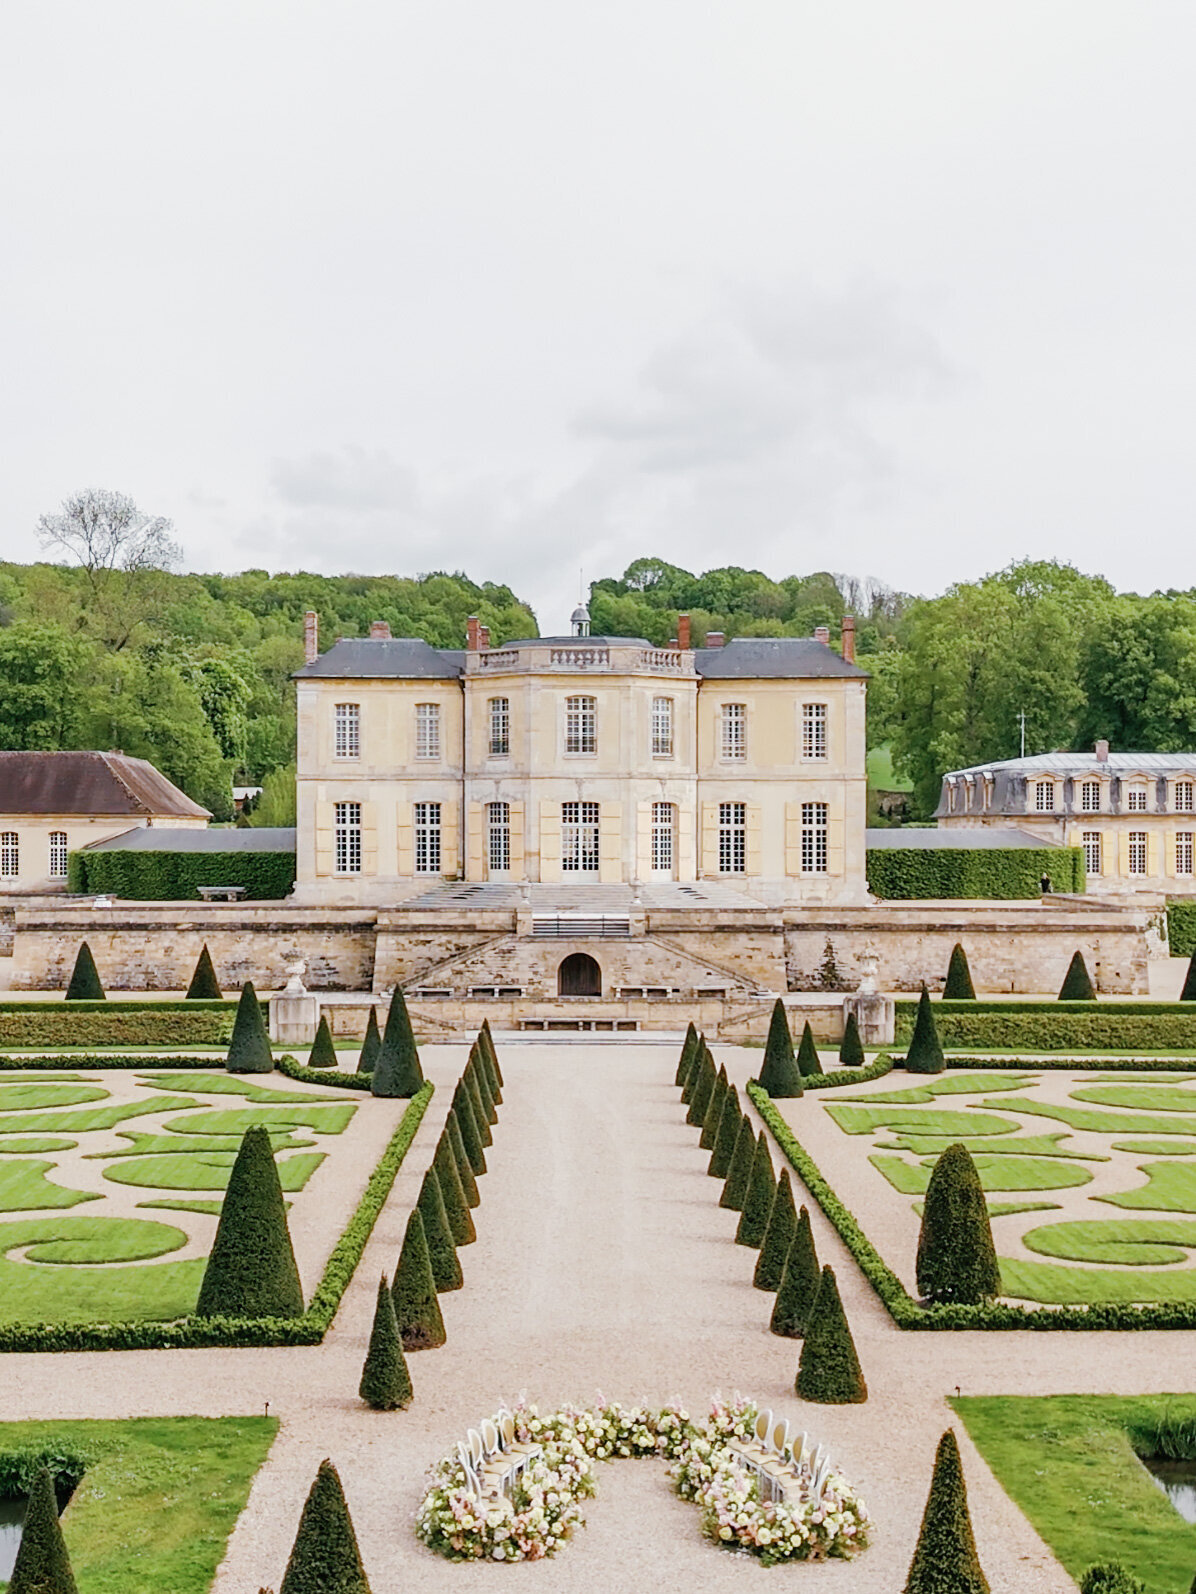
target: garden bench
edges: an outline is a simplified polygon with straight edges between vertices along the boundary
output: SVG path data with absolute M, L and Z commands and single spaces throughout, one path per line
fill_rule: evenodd
M 216 901 L 237 902 L 246 896 L 247 887 L 232 885 L 227 886 L 213 885 L 197 887 L 199 896 L 205 901 Z

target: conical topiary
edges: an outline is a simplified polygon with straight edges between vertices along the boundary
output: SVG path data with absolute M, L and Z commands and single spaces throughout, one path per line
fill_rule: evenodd
M 712 1057 L 707 1047 L 703 1044 L 702 1055 L 696 1082 L 690 1098 L 686 1121 L 688 1124 L 700 1127 L 704 1124 L 705 1115 L 714 1089 L 717 1076 Z
M 384 1035 L 371 1074 L 371 1094 L 384 1097 L 409 1097 L 414 1095 L 425 1082 L 412 1029 L 401 987 L 396 983 L 392 995 Z
M 809 1021 L 804 1024 L 796 1061 L 798 1069 L 804 1080 L 811 1077 L 822 1075 L 823 1070 Z
M 748 1189 L 757 1147 L 757 1139 L 748 1113 L 743 1113 L 731 1163 L 720 1199 L 720 1206 L 742 1212 Z
M 731 1084 L 725 1095 L 716 1140 L 707 1169 L 709 1175 L 725 1180 L 729 1171 L 741 1120 L 743 1116 L 736 1085 Z
M 904 1594 L 991 1594 L 978 1558 L 969 1511 L 961 1460 L 955 1434 L 950 1429 L 943 1433 L 938 1445 L 931 1483 Z
M 863 1403 L 867 1398 L 867 1389 L 839 1293 L 833 1268 L 824 1264 L 816 1298 L 807 1323 L 795 1383 L 796 1391 L 800 1399 L 827 1404 Z
M 326 1014 L 321 1014 L 315 1037 L 308 1058 L 307 1067 L 314 1069 L 335 1069 L 339 1063 L 328 1020 Z
M 1082 1575 L 1079 1584 L 1080 1594 L 1146 1594 L 1145 1584 L 1118 1560 L 1091 1565 Z
M 778 1180 L 763 1241 L 754 1274 L 753 1283 L 756 1288 L 776 1292 L 779 1288 L 783 1277 L 786 1259 L 796 1231 L 797 1217 L 788 1168 L 783 1169 Z
M 371 1004 L 356 1071 L 362 1074 L 369 1074 L 373 1072 L 382 1043 L 377 1021 L 376 1007 Z
M 327 1458 L 321 1464 L 304 1506 L 297 1533 L 279 1594 L 371 1594 L 340 1480 L 335 1468 Z
M 848 1011 L 838 1055 L 839 1062 L 846 1067 L 859 1067 L 865 1062 L 865 1055 L 854 1011 Z
M 713 1151 L 717 1138 L 718 1128 L 729 1087 L 725 1066 L 720 1066 L 703 1120 L 700 1142 L 701 1149 Z
M 446 1134 L 442 1132 L 434 1154 L 433 1164 L 440 1186 L 451 1235 L 456 1246 L 473 1243 L 477 1238 L 475 1228 L 451 1145 Z
M 698 1033 L 691 1020 L 687 1027 L 686 1033 L 679 1057 L 674 1083 L 679 1087 L 683 1086 L 692 1063 L 693 1055 L 698 1043 Z
M 409 1214 L 403 1243 L 392 1287 L 392 1296 L 400 1339 L 405 1352 L 438 1347 L 446 1342 L 446 1333 L 435 1285 L 421 1212 L 417 1205 Z
M 72 1594 L 77 1594 L 77 1586 L 61 1530 L 54 1480 L 48 1467 L 43 1466 L 36 1472 L 29 1493 L 23 1527 L 13 1569 L 7 1587 L 11 1594 Z
M 493 1139 L 489 1120 L 482 1097 L 476 1073 L 467 1064 L 460 1078 L 471 1105 L 480 1142 L 483 1148 L 491 1146 Z
M 683 1104 L 689 1104 L 698 1081 L 706 1051 L 704 1036 L 699 1033 L 690 1057 L 687 1071 L 683 1078 L 681 1088 L 681 1100 Z
M 498 1123 L 497 1107 L 481 1050 L 475 1042 L 470 1054 L 467 1066 L 471 1071 L 476 1082 L 487 1122 L 492 1125 Z
M 975 1000 L 975 993 L 967 957 L 962 944 L 956 942 L 951 953 L 943 994 L 945 1000 Z
M 1096 994 L 1088 973 L 1082 952 L 1077 950 L 1073 955 L 1058 996 L 1059 1001 L 1095 1001 Z
M 1001 1293 L 1001 1279 L 992 1236 L 990 1219 L 980 1178 L 970 1153 L 962 1143 L 955 1143 L 941 1153 L 931 1173 L 925 1196 L 917 1256 L 917 1286 L 922 1297 L 938 1302 L 978 1304 Z
M 770 1332 L 782 1337 L 799 1338 L 804 1336 L 821 1280 L 821 1270 L 817 1258 L 808 1210 L 804 1205 L 799 1212 L 792 1242 L 787 1255 L 770 1322 Z
M 488 1052 L 491 1059 L 498 1088 L 500 1093 L 506 1087 L 488 1019 L 484 1019 L 482 1024 L 481 1033 L 484 1037 Z
M 482 1142 L 469 1092 L 463 1079 L 458 1079 L 450 1108 L 457 1119 L 465 1151 L 475 1177 L 486 1173 L 486 1164 Z
M 761 1087 L 774 1099 L 797 1097 L 803 1094 L 801 1074 L 795 1059 L 791 1033 L 783 1002 L 778 998 L 774 1003 L 759 1082 Z
M 1196 951 L 1194 951 L 1190 959 L 1183 986 L 1179 1000 L 1184 1001 L 1196 1001 Z
M 274 1066 L 269 1037 L 259 1002 L 252 982 L 248 981 L 243 985 L 238 1005 L 233 1030 L 226 1058 L 227 1072 L 240 1074 L 272 1072 Z
M 230 1174 L 215 1237 L 194 1310 L 197 1317 L 224 1316 L 246 1318 L 301 1316 L 304 1309 L 303 1294 L 287 1223 L 285 1206 L 268 1130 L 259 1124 L 246 1130 Z
M 472 1166 L 465 1147 L 460 1124 L 455 1109 L 450 1106 L 445 1125 L 445 1132 L 449 1139 L 468 1206 L 473 1209 L 480 1205 L 480 1194 Z
M 776 1192 L 776 1180 L 766 1139 L 762 1131 L 756 1148 L 736 1235 L 736 1243 L 758 1248 L 762 1245 Z
M 914 1029 L 907 1051 L 905 1063 L 907 1071 L 927 1074 L 942 1072 L 945 1067 L 944 1055 L 938 1038 L 932 1005 L 926 986 L 922 985 Z
M 434 1283 L 438 1292 L 449 1292 L 463 1287 L 463 1275 L 451 1232 L 440 1186 L 434 1167 L 430 1167 L 424 1175 L 417 1203 L 423 1221 Z
M 386 1277 L 381 1275 L 374 1318 L 366 1357 L 359 1386 L 359 1395 L 371 1409 L 388 1411 L 405 1408 L 411 1402 L 413 1390 L 400 1338 L 391 1292 Z
M 106 995 L 88 943 L 84 941 L 80 945 L 65 996 L 66 1001 L 85 1001 L 106 1000 Z
M 207 945 L 203 943 L 185 998 L 189 1000 L 221 1000 L 223 995 Z
M 496 1107 L 502 1104 L 503 1094 L 498 1072 L 497 1054 L 488 1026 L 484 1025 L 478 1034 L 476 1041 L 486 1075 L 490 1096 Z

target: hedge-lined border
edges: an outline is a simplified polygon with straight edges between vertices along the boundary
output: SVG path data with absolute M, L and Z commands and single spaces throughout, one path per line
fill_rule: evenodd
M 964 1071 L 973 1070 L 991 1070 L 1101 1072 L 1131 1071 L 1138 1072 L 1196 1073 L 1196 1054 L 1192 1058 L 1190 1067 L 1185 1067 L 1183 1059 L 1172 1056 L 1123 1057 L 1103 1058 L 1096 1056 L 1034 1058 L 1003 1057 L 946 1053 L 948 1069 Z
M 0 1015 L 45 1011 L 56 1012 L 61 1010 L 74 1015 L 92 1013 L 110 1014 L 123 1011 L 177 1013 L 190 1012 L 228 1012 L 235 1015 L 238 998 L 202 999 L 169 998 L 164 1000 L 116 997 L 94 1000 L 73 1000 L 67 1003 L 65 997 L 57 1001 L 46 1001 L 43 995 L 35 997 L 31 994 L 26 1000 L 7 998 L 0 1000 Z M 268 1003 L 262 1001 L 263 1014 L 268 1012 Z
M 170 1070 L 225 1071 L 225 1057 L 218 1050 L 213 1056 L 201 1057 L 193 1054 L 179 1055 L 149 1053 L 129 1054 L 79 1053 L 73 1054 L 53 1053 L 43 1055 L 28 1053 L 17 1056 L 0 1053 L 0 1072 L 40 1071 L 88 1069 L 153 1071 L 165 1068 Z M 279 1068 L 286 1059 L 279 1059 Z
M 350 1089 L 367 1092 L 371 1090 L 372 1077 L 370 1073 L 345 1072 L 331 1069 L 313 1069 L 301 1064 L 292 1056 L 286 1055 L 276 1060 L 276 1066 L 286 1077 L 299 1082 L 334 1086 L 341 1089 Z
M 1024 1000 L 1013 1000 L 1001 998 L 949 999 L 931 996 L 936 1016 L 985 1014 L 1054 1016 L 1099 1014 L 1103 1016 L 1196 1016 L 1196 1002 L 1137 1001 L 1121 1000 L 1062 1001 L 1051 998 Z M 919 998 L 911 997 L 895 1000 L 895 1013 L 898 1018 L 916 1019 Z
M 1088 1306 L 1029 1309 L 1001 1302 L 978 1306 L 948 1305 L 920 1306 L 880 1256 L 852 1214 L 830 1186 L 769 1097 L 754 1079 L 746 1085 L 749 1096 L 782 1152 L 839 1235 L 898 1328 L 913 1330 L 1081 1330 L 1196 1329 L 1196 1303 L 1161 1303 L 1139 1306 L 1115 1303 Z
M 321 1343 L 333 1319 L 432 1097 L 434 1085 L 428 1080 L 411 1099 L 400 1122 L 371 1175 L 359 1203 L 325 1265 L 322 1277 L 304 1314 L 297 1318 L 190 1318 L 174 1323 L 137 1322 L 75 1325 L 29 1324 L 0 1325 L 0 1351 L 69 1351 L 313 1345 Z
M 855 1083 L 871 1081 L 882 1077 L 890 1072 L 894 1065 L 888 1053 L 881 1053 L 867 1066 L 838 1069 L 820 1076 L 802 1076 L 804 1091 L 815 1091 L 842 1087 Z

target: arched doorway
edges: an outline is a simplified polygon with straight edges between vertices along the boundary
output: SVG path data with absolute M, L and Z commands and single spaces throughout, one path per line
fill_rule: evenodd
M 558 995 L 563 996 L 600 997 L 602 993 L 602 980 L 600 966 L 594 958 L 584 953 L 573 953 L 564 959 L 558 968 Z

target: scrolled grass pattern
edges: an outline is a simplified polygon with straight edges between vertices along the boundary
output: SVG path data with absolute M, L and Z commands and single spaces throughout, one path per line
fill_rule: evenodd
M 1196 1249 L 1196 1221 L 1162 1220 L 1087 1220 L 1066 1221 L 1044 1225 L 1031 1230 L 1023 1238 L 1023 1245 L 1038 1254 L 1064 1260 L 1088 1262 L 1101 1265 L 1158 1266 L 1186 1261 L 1189 1250 Z
M 101 1198 L 98 1193 L 72 1189 L 56 1183 L 47 1176 L 57 1169 L 53 1162 L 37 1159 L 14 1159 L 10 1161 L 0 1161 L 0 1211 L 17 1212 L 51 1208 L 66 1209 L 82 1203 Z
M 1100 1153 L 1068 1149 L 1060 1143 L 1070 1137 L 1065 1131 L 1039 1136 L 979 1137 L 960 1137 L 959 1141 L 967 1150 L 987 1156 L 1006 1155 L 1049 1157 L 1098 1162 L 1106 1162 L 1113 1159 Z M 901 1134 L 890 1141 L 878 1142 L 875 1149 L 882 1152 L 908 1151 L 920 1156 L 938 1154 L 943 1148 L 942 1137 Z M 1152 1145 L 1149 1150 L 1160 1149 Z M 1191 1149 L 1196 1152 L 1196 1144 Z
M 314 1098 L 310 1092 L 285 1091 L 259 1085 L 250 1077 L 211 1072 L 194 1074 L 153 1071 L 145 1074 L 140 1082 L 159 1089 L 197 1092 L 203 1094 L 229 1094 L 245 1098 L 250 1104 L 310 1105 L 313 1101 L 324 1102 L 344 1101 L 349 1098 L 329 1093 Z M 326 1070 L 318 1074 L 320 1084 L 326 1083 L 332 1077 Z M 0 1087 L 0 1104 L 3 1100 L 4 1087 Z
M 104 1179 L 118 1184 L 166 1190 L 225 1190 L 235 1160 L 236 1152 L 222 1150 L 186 1155 L 154 1155 L 122 1158 L 114 1165 L 103 1170 Z M 290 1193 L 301 1191 L 311 1176 L 325 1159 L 325 1152 L 299 1152 L 280 1159 L 277 1168 L 282 1189 Z M 4 1204 L 3 1167 L 0 1164 L 0 1205 Z
M 1146 1185 L 1133 1190 L 1113 1193 L 1094 1198 L 1122 1208 L 1196 1213 L 1196 1164 L 1185 1162 L 1149 1162 L 1141 1166 L 1141 1171 L 1146 1177 Z
M 1016 1075 L 1007 1080 L 995 1082 L 981 1073 L 971 1074 L 965 1072 L 932 1079 L 923 1084 L 892 1092 L 860 1094 L 852 1097 L 852 1102 L 892 1105 L 923 1105 L 932 1103 L 936 1097 L 947 1094 L 974 1094 L 994 1090 L 1013 1090 L 1021 1088 L 1033 1082 L 1032 1074 Z
M 326 1105 L 318 1103 L 308 1107 L 197 1111 L 165 1122 L 164 1127 L 170 1133 L 206 1135 L 239 1135 L 247 1128 L 262 1126 L 269 1130 L 305 1128 L 320 1134 L 341 1134 L 358 1111 L 357 1105 Z
M 945 1140 L 959 1140 L 967 1137 L 1015 1134 L 1021 1126 L 1015 1120 L 979 1111 L 919 1109 L 915 1108 L 858 1106 L 848 1102 L 826 1103 L 826 1109 L 840 1129 L 849 1134 L 867 1134 L 882 1129 L 895 1133 L 940 1137 Z
M 61 1082 L 46 1083 L 0 1084 L 0 1114 L 21 1110 L 32 1110 L 77 1105 L 107 1099 L 111 1093 L 100 1085 L 87 1082 Z
M 1169 1084 L 1092 1084 L 1072 1090 L 1068 1093 L 1073 1100 L 1136 1110 L 1163 1112 L 1196 1112 L 1196 1091 L 1175 1087 Z
M 1092 1175 L 1087 1169 L 1074 1163 L 1053 1162 L 1045 1157 L 987 1156 L 982 1153 L 973 1158 L 983 1190 L 998 1192 L 1048 1190 L 1079 1186 L 1091 1181 Z M 903 1194 L 924 1195 L 937 1158 L 931 1156 L 915 1166 L 898 1157 L 877 1152 L 870 1155 L 868 1159 L 896 1190 Z

